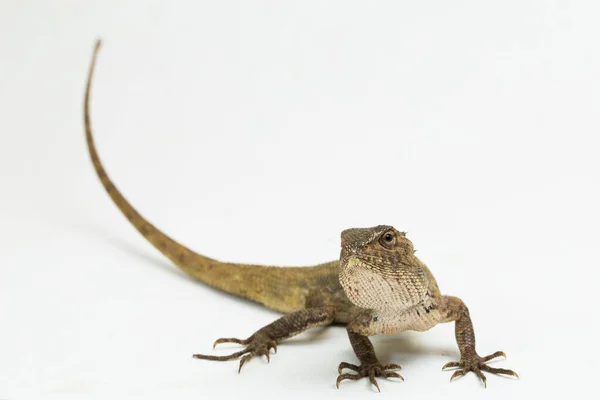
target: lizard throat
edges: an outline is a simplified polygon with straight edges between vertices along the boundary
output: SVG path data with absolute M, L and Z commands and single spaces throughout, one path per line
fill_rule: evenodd
M 405 310 L 419 303 L 426 297 L 428 284 L 427 278 L 423 270 L 418 266 L 403 265 L 399 266 L 378 266 L 367 263 L 354 255 L 341 261 L 340 282 L 342 287 L 351 302 L 357 306 L 362 308 L 378 310 L 394 309 L 399 310 Z

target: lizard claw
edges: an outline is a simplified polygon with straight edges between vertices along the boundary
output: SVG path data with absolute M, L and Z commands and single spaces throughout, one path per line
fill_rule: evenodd
M 239 364 L 238 373 L 241 373 L 241 370 L 246 361 L 249 361 L 252 357 L 252 355 L 250 354 L 245 354 L 241 359 Z
M 458 362 L 449 362 L 443 366 L 442 369 L 443 370 L 447 369 L 448 368 L 455 368 L 460 366 L 460 363 Z
M 400 374 L 391 371 L 401 369 L 401 366 L 396 364 L 384 364 L 384 365 L 377 363 L 369 365 L 359 366 L 353 364 L 342 362 L 338 368 L 339 375 L 336 381 L 336 386 L 339 390 L 340 383 L 344 380 L 358 380 L 362 378 L 368 377 L 370 382 L 380 392 L 380 388 L 375 377 L 394 378 L 404 380 Z M 346 373 L 342 373 L 343 369 L 349 369 L 356 372 L 356 374 Z
M 511 370 L 499 368 L 492 368 L 485 363 L 499 356 L 506 358 L 505 352 L 499 351 L 484 357 L 481 357 L 476 354 L 471 355 L 461 358 L 460 362 L 449 362 L 442 367 L 442 370 L 449 368 L 454 368 L 458 367 L 459 369 L 454 372 L 450 379 L 450 381 L 458 377 L 464 376 L 469 372 L 473 372 L 480 378 L 484 385 L 484 387 L 487 387 L 487 379 L 482 370 L 490 373 L 507 375 L 519 378 L 518 374 Z
M 350 363 L 342 362 L 338 367 L 338 374 L 342 374 L 343 369 L 349 369 L 358 372 L 360 367 Z
M 255 356 L 265 356 L 268 362 L 270 362 L 270 350 L 273 349 L 275 353 L 277 350 L 277 345 L 276 341 L 266 334 L 258 332 L 246 339 L 228 338 L 220 338 L 214 342 L 213 348 L 222 343 L 236 343 L 246 346 L 243 350 L 224 356 L 216 356 L 200 354 L 193 354 L 194 358 L 217 361 L 224 361 L 236 359 L 242 357 L 239 364 L 238 373 L 240 372 L 244 364 Z

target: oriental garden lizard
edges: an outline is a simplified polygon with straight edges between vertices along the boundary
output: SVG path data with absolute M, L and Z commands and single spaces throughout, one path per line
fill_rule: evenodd
M 378 389 L 377 377 L 404 379 L 396 371 L 402 368 L 396 364 L 380 364 L 369 336 L 394 334 L 408 330 L 425 331 L 440 323 L 455 322 L 455 334 L 460 353 L 460 361 L 447 363 L 443 368 L 457 368 L 450 380 L 473 371 L 486 385 L 486 378 L 482 371 L 519 377 L 511 370 L 487 366 L 488 360 L 505 355 L 501 350 L 483 357 L 476 352 L 474 331 L 467 306 L 457 297 L 442 295 L 434 277 L 426 265 L 415 256 L 413 245 L 406 235 L 390 226 L 348 229 L 341 232 L 341 252 L 339 260 L 308 267 L 284 267 L 238 264 L 217 261 L 197 253 L 176 242 L 147 221 L 123 196 L 108 176 L 99 158 L 93 139 L 89 113 L 90 91 L 100 40 L 95 47 L 88 75 L 84 104 L 84 121 L 88 150 L 98 177 L 115 204 L 134 227 L 157 249 L 183 271 L 199 281 L 228 293 L 256 302 L 285 315 L 244 339 L 222 337 L 213 344 L 236 343 L 242 346 L 241 350 L 227 356 L 193 354 L 198 359 L 220 361 L 240 359 L 238 372 L 250 358 L 264 356 L 270 360 L 270 349 L 276 350 L 279 343 L 308 329 L 336 324 L 345 326 L 353 349 L 359 361 L 359 365 L 343 362 L 338 366 L 337 388 L 343 380 L 358 380 L 366 377 Z

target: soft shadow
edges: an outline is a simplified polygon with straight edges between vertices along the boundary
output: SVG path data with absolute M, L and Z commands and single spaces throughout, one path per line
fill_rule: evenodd
M 392 360 L 401 360 L 408 362 L 418 359 L 423 356 L 437 356 L 454 357 L 458 360 L 460 356 L 457 349 L 449 347 L 436 346 L 436 344 L 426 343 L 417 337 L 418 333 L 411 332 L 407 332 L 396 336 L 377 337 L 374 344 L 379 358 L 382 363 L 392 362 Z
M 341 329 L 340 327 L 332 326 L 325 327 L 319 328 L 309 330 L 296 337 L 286 340 L 285 343 L 286 346 L 302 345 L 313 344 L 323 342 L 327 340 L 325 333 L 330 329 Z
M 243 303 L 251 303 L 259 306 L 265 308 L 264 306 L 214 288 L 186 274 L 170 262 L 159 255 L 155 257 L 123 240 L 111 236 L 107 236 L 102 239 L 113 247 L 129 255 L 132 255 L 139 259 L 143 260 L 145 263 L 168 273 L 195 285 L 201 286 L 204 289 L 217 293 L 224 298 Z
M 103 241 L 108 243 L 113 247 L 128 255 L 132 255 L 150 265 L 161 270 L 178 276 L 191 282 L 198 282 L 184 273 L 175 266 L 165 259 L 164 259 L 158 255 L 156 257 L 149 254 L 145 251 L 141 250 L 127 242 L 113 237 L 104 237 Z
M 419 337 L 417 332 L 406 332 L 393 336 L 376 336 L 371 338 L 378 358 L 381 363 L 397 363 L 402 364 L 420 360 L 425 356 L 440 356 L 458 360 L 460 357 L 458 350 L 452 347 L 444 347 L 422 341 Z M 352 350 L 349 345 L 347 350 L 344 355 L 345 361 L 356 358 Z

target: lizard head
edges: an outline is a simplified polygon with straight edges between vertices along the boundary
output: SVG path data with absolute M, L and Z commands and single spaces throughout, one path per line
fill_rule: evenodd
M 357 228 L 344 230 L 341 235 L 340 273 L 339 278 L 344 291 L 352 303 L 361 308 L 374 309 L 406 309 L 422 301 L 426 295 L 429 282 L 421 263 L 414 255 L 413 243 L 407 239 L 404 232 L 400 232 L 390 226 L 381 226 L 369 228 Z

